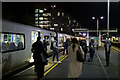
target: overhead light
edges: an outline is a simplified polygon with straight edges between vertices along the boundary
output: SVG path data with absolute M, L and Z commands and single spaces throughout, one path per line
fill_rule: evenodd
M 99 18 L 101 19 L 105 18 L 103 17 L 103 16 Z
M 45 11 L 48 9 L 44 8 Z
M 92 19 L 95 19 L 95 17 L 92 17 Z

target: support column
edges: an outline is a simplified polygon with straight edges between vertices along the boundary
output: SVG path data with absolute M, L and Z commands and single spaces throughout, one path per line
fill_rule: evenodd
M 99 46 L 101 46 L 101 32 L 99 32 Z
M 120 37 L 118 37 L 118 41 L 120 44 Z
M 89 46 L 89 30 L 87 30 L 87 40 L 86 38 L 87 42 L 87 46 Z

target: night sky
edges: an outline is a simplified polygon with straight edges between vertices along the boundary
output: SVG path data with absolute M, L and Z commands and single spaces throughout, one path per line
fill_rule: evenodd
M 44 3 L 46 4 L 50 6 L 50 5 L 55 4 L 57 7 L 58 8 L 62 9 L 67 12 L 72 16 L 81 24 L 83 28 L 94 29 L 96 29 L 97 22 L 96 20 L 92 20 L 92 18 L 93 16 L 97 18 L 101 18 L 99 17 L 104 16 L 104 19 L 103 20 L 99 20 L 99 29 L 107 29 L 107 3 L 105 2 L 58 2 L 54 3 L 50 2 L 48 3 Z M 19 19 L 23 19 L 24 21 L 24 18 L 20 18 L 20 16 L 26 15 L 25 16 L 28 14 L 25 14 L 26 10 L 25 12 L 26 8 L 30 9 L 29 10 L 31 14 L 33 12 L 30 10 L 35 8 L 32 8 L 32 5 L 35 5 L 36 3 L 30 3 L 26 2 L 28 3 L 4 3 L 3 6 L 3 14 L 4 18 L 5 16 L 4 14 L 7 12 L 5 11 L 10 12 L 6 14 L 8 15 L 10 13 L 14 13 L 15 11 L 18 12 L 19 10 L 19 13 L 16 13 L 19 15 Z M 110 5 L 110 29 L 114 29 L 115 28 L 120 29 L 120 23 L 119 25 L 120 19 L 120 2 L 112 2 Z M 27 5 L 28 7 L 24 7 Z M 41 3 L 40 2 L 38 3 L 37 4 Z
M 59 7 L 60 6 L 61 7 L 68 12 L 77 19 L 78 22 L 79 20 L 79 24 L 80 22 L 82 26 L 87 28 L 90 29 L 96 29 L 96 24 L 97 26 L 96 22 L 97 24 L 96 20 L 92 20 L 92 16 L 96 17 L 97 18 L 101 18 L 99 17 L 104 16 L 104 19 L 103 20 L 99 20 L 99 28 L 101 29 L 105 29 L 107 26 L 107 3 L 103 2 L 96 2 L 98 3 L 94 2 L 93 3 L 91 2 L 84 3 L 82 2 L 77 3 L 73 2 L 75 3 L 71 2 L 73 3 L 63 3 L 63 4 L 61 3 L 57 3 Z M 111 3 L 110 10 L 110 27 L 111 29 L 120 27 L 119 20 L 119 16 L 120 18 L 119 14 L 120 6 L 119 6 L 120 4 L 118 3 Z M 62 4 L 62 6 L 60 5 Z

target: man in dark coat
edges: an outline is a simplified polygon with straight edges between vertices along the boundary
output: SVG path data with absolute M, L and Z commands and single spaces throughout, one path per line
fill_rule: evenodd
M 110 54 L 110 50 L 111 44 L 109 40 L 107 39 L 104 44 L 105 50 L 106 63 L 106 66 L 109 66 L 110 58 L 109 60 Z
M 88 62 L 92 62 L 93 60 L 94 54 L 95 54 L 94 41 L 92 38 L 90 44 L 89 42 L 89 47 L 90 57 L 88 61 Z
M 33 42 L 32 48 L 33 56 L 35 67 L 35 71 L 37 74 L 37 80 L 41 80 L 43 78 L 44 74 L 44 67 L 45 65 L 42 59 L 41 55 L 42 53 L 47 57 L 48 56 L 41 41 L 40 42 L 41 36 L 40 38 L 38 35 L 37 40 L 34 44 Z

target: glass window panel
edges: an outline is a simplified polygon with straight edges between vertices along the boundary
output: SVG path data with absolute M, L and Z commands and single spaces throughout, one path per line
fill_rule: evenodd
M 24 34 L 19 34 L 13 33 L 15 34 L 9 33 L 2 33 L 0 42 L 1 44 L 0 45 L 2 45 L 2 52 L 10 51 L 14 51 L 24 49 L 25 48 L 25 44 L 24 40 L 25 42 L 25 38 Z
M 44 11 L 43 10 L 39 10 L 39 13 L 43 13 Z
M 38 9 L 35 9 L 35 13 L 38 13 Z
M 35 14 L 35 17 L 38 17 L 38 14 Z
M 58 16 L 60 16 L 60 12 L 58 12 Z
M 43 20 L 43 17 L 39 17 L 39 20 Z

